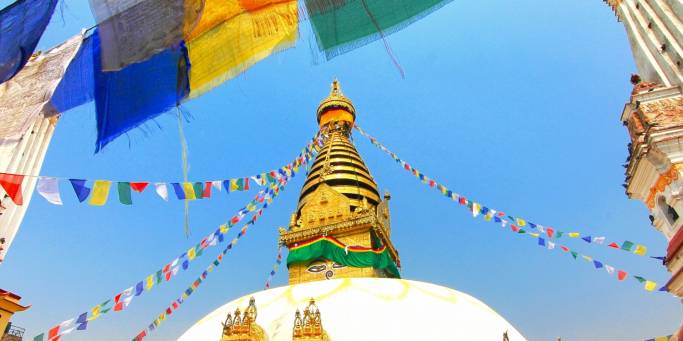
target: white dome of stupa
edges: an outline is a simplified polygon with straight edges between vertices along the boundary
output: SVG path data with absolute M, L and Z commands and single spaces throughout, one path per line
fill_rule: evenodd
M 470 295 L 445 287 L 417 281 L 379 278 L 345 278 L 286 286 L 258 292 L 241 297 L 218 308 L 197 322 L 180 337 L 178 341 L 220 341 L 226 316 L 238 308 L 243 311 L 249 304 L 250 298 L 254 298 L 258 312 L 256 323 L 264 329 L 268 341 L 291 341 L 296 309 L 303 310 L 313 297 L 321 315 L 322 325 L 331 341 L 394 340 L 441 340 L 492 341 L 503 340 L 503 335 L 506 331 L 510 341 L 526 340 L 513 326 L 487 305 Z

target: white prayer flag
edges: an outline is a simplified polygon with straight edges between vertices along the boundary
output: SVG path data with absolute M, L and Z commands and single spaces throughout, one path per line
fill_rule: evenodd
M 603 244 L 606 238 L 604 237 L 596 237 L 594 238 L 593 239 L 593 243 L 598 244 Z
M 59 205 L 63 205 L 60 195 L 59 190 L 59 183 L 57 178 L 49 177 L 39 177 L 37 186 L 37 190 L 39 194 L 52 204 Z
M 216 181 L 211 181 L 212 186 L 218 190 L 218 191 L 222 191 L 222 181 L 218 180 Z
M 166 183 L 155 183 L 155 188 L 156 192 L 163 200 L 168 201 L 168 189 L 166 185 Z
M 610 274 L 614 273 L 615 269 L 615 268 L 609 265 L 605 265 L 605 267 L 606 271 Z

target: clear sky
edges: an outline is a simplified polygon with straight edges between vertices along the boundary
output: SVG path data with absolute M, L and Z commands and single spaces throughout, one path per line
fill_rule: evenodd
M 456 1 L 388 39 L 407 76 L 402 79 L 379 41 L 326 62 L 317 52 L 308 24 L 303 22 L 298 46 L 265 60 L 244 74 L 185 106 L 194 118 L 184 126 L 189 147 L 190 180 L 214 180 L 255 174 L 289 162 L 316 131 L 315 110 L 319 101 L 328 94 L 331 80 L 338 76 L 345 94 L 353 100 L 359 113 L 357 123 L 417 168 L 458 192 L 495 208 L 548 226 L 648 244 L 651 255 L 665 255 L 666 239 L 650 226 L 644 204 L 626 198 L 622 184 L 628 137 L 618 117 L 630 93 L 629 75 L 636 70 L 623 27 L 602 0 L 574 1 L 491 0 L 487 1 Z M 680 326 L 683 307 L 679 300 L 665 293 L 647 293 L 634 279 L 619 283 L 615 277 L 560 252 L 543 250 L 531 238 L 519 236 L 477 218 L 417 181 L 356 133 L 354 141 L 380 187 L 391 191 L 393 241 L 401 253 L 404 278 L 436 283 L 469 293 L 492 307 L 531 340 L 640 340 L 668 334 Z M 84 311 L 132 285 L 191 246 L 242 207 L 254 193 L 221 195 L 190 204 L 191 237 L 183 235 L 183 204 L 175 199 L 164 203 L 149 189 L 129 207 L 118 204 L 114 192 L 104 208 L 79 204 L 68 185 L 62 184 L 63 207 L 50 205 L 36 194 L 5 262 L 0 268 L 1 287 L 19 293 L 32 308 L 13 319 L 32 336 Z M 93 179 L 175 181 L 182 179 L 178 130 L 174 114 L 167 114 L 115 141 L 99 154 L 93 154 L 96 134 L 93 104 L 62 114 L 40 175 Z M 149 339 L 173 340 L 200 318 L 229 300 L 262 289 L 276 255 L 277 227 L 287 224 L 304 178 L 298 177 L 204 284 Z M 107 315 L 64 340 L 129 340 L 147 325 L 200 274 L 220 250 L 214 247 L 187 271 L 134 301 L 125 312 Z M 86 0 L 71 0 L 59 7 L 39 46 L 47 49 L 94 23 Z M 605 262 L 665 284 L 670 274 L 656 261 L 576 241 L 567 245 Z M 288 276 L 284 270 L 276 275 L 275 285 L 286 285 Z

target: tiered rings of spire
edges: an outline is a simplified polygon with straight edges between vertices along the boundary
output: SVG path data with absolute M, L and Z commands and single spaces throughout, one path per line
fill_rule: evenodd
M 339 82 L 335 80 L 332 84 L 332 90 L 329 96 L 320 103 L 317 112 L 317 119 L 320 125 L 321 133 L 327 135 L 326 142 L 319 152 L 301 192 L 297 209 L 300 214 L 300 210 L 320 184 L 324 183 L 350 199 L 352 208 L 363 207 L 364 201 L 374 207 L 378 205 L 381 200 L 377 186 L 367 167 L 354 146 L 350 141 L 351 130 L 355 121 L 355 109 L 351 101 L 343 95 L 339 86 Z

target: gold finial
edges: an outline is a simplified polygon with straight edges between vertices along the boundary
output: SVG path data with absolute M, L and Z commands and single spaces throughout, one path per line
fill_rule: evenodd
M 334 79 L 331 85 L 331 90 L 329 96 L 321 101 L 317 111 L 317 119 L 319 124 L 328 123 L 324 120 L 321 120 L 321 116 L 326 112 L 333 109 L 342 109 L 352 116 L 345 120 L 355 120 L 355 109 L 351 100 L 344 96 L 343 92 L 341 90 L 340 84 L 338 80 Z
M 329 338 L 322 325 L 321 316 L 320 312 L 313 298 L 311 298 L 308 305 L 303 312 L 303 317 L 299 310 L 296 309 L 293 332 L 293 341 L 329 341 Z
M 330 96 L 343 96 L 339 85 L 339 81 L 335 78 L 332 83 L 331 86 L 331 91 Z
M 266 339 L 264 329 L 257 324 L 256 325 L 257 311 L 255 299 L 251 297 L 247 308 L 242 312 L 238 307 L 234 312 L 234 316 L 228 313 L 226 320 L 223 324 L 223 334 L 220 340 L 223 341 L 241 341 L 245 340 L 258 341 L 263 341 Z

